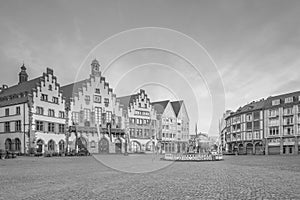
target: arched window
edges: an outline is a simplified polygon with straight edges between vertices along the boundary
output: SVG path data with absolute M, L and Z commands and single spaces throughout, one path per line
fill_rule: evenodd
M 55 144 L 53 140 L 50 140 L 48 143 L 48 151 L 54 151 L 54 148 Z
M 62 152 L 64 151 L 65 145 L 63 140 L 62 139 L 59 143 L 59 151 Z
M 16 151 L 20 151 L 21 149 L 21 142 L 19 138 L 15 138 L 15 149 Z
M 10 138 L 7 138 L 5 142 L 5 149 L 7 150 L 11 150 L 12 148 L 12 142 Z

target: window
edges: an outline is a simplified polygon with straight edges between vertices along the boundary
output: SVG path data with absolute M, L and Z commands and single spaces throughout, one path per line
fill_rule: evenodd
M 108 98 L 104 98 L 104 103 L 107 108 L 109 105 L 109 99 Z
M 292 125 L 293 123 L 293 117 L 285 117 L 284 120 L 284 125 Z
M 15 131 L 21 131 L 21 121 L 19 120 L 15 122 Z
M 48 101 L 48 95 L 44 94 L 41 94 L 41 100 L 44 101 Z
M 279 133 L 279 128 L 277 127 L 273 127 L 269 128 L 269 135 L 272 136 L 280 134 Z
M 246 117 L 246 121 L 249 121 L 247 122 L 252 121 L 252 114 L 247 114 Z
M 55 111 L 52 109 L 48 109 L 48 116 L 51 117 L 55 117 Z
M 106 113 L 106 122 L 111 122 L 112 118 L 112 112 L 108 111 Z
M 285 103 L 292 103 L 293 101 L 293 97 L 289 97 L 285 98 Z
M 95 148 L 96 147 L 95 142 L 96 141 L 91 141 L 90 146 L 91 148 Z
M 9 108 L 6 108 L 5 111 L 5 116 L 9 116 Z
M 20 151 L 21 149 L 21 142 L 19 138 L 16 138 L 15 141 L 15 149 L 16 151 Z
M 294 132 L 293 129 L 294 131 L 293 127 L 284 127 L 284 131 L 283 129 L 284 133 L 284 135 L 293 135 Z
M 254 129 L 260 129 L 260 121 L 254 121 Z
M 258 112 L 254 112 L 254 120 L 259 119 L 260 119 L 260 111 L 256 111 Z
M 65 125 L 63 124 L 59 124 L 59 133 L 64 133 L 65 131 Z
M 10 122 L 5 122 L 5 126 L 4 129 L 5 127 L 5 132 L 10 132 Z
M 48 151 L 54 151 L 54 148 L 55 144 L 53 140 L 50 140 L 48 143 Z
M 36 114 L 38 114 L 43 115 L 44 113 L 44 109 L 41 107 L 37 106 L 36 109 Z
M 86 121 L 90 121 L 90 109 L 84 109 L 84 120 Z
M 16 115 L 20 115 L 20 107 L 18 107 L 20 106 L 16 107 Z
M 48 123 L 48 132 L 54 132 L 54 123 Z
M 101 96 L 99 95 L 94 95 L 94 102 L 97 103 L 101 103 Z
M 44 129 L 44 125 L 42 121 L 36 121 L 36 130 L 39 131 L 43 131 Z
M 272 106 L 279 105 L 280 103 L 280 99 L 277 99 L 272 101 Z
M 52 91 L 52 85 L 49 85 L 48 88 L 49 91 Z
M 101 124 L 101 118 L 102 108 L 100 107 L 95 107 L 95 120 L 96 124 Z
M 279 112 L 278 109 L 271 109 L 273 110 L 269 110 L 269 117 L 277 117 Z
M 101 89 L 97 88 L 95 89 L 95 93 L 100 94 L 100 90 Z
M 284 115 L 289 115 L 293 114 L 293 112 L 292 107 L 287 107 L 289 108 L 284 108 Z
M 53 97 L 52 101 L 54 102 L 52 103 L 58 104 L 59 103 L 59 99 L 57 97 Z
M 63 111 L 59 111 L 59 118 L 65 118 L 65 112 Z
M 79 122 L 79 113 L 77 112 L 73 112 L 72 115 L 72 120 L 74 124 L 78 124 Z
M 252 122 L 247 122 L 246 124 L 246 128 L 247 130 L 252 129 Z

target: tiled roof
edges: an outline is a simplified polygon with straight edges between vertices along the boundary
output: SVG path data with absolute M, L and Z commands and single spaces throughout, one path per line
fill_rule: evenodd
M 151 104 L 154 108 L 157 114 L 163 114 L 164 111 L 166 107 L 170 101 L 168 100 L 163 100 L 165 101 L 152 102 Z
M 138 94 L 132 94 L 134 95 L 130 95 L 121 97 L 117 97 L 117 101 L 118 100 L 121 102 L 119 103 L 125 106 L 125 107 L 129 107 L 130 103 L 134 103 L 133 102 L 137 97 L 138 99 Z
M 27 92 L 31 92 L 32 89 L 36 87 L 39 82 L 40 84 L 40 78 L 42 77 L 38 77 L 38 78 L 33 79 L 10 87 L 4 90 L 0 93 L 0 97 L 4 97 L 9 96 L 15 94 L 17 94 Z
M 83 81 L 80 81 L 66 85 L 61 87 L 62 92 L 64 97 L 67 97 L 65 98 L 69 99 L 74 95 L 72 94 L 77 93 L 79 88 L 82 88 L 83 84 L 87 81 L 85 80 L 81 80 Z
M 288 94 L 283 94 L 275 96 L 271 96 L 266 99 L 266 102 L 265 107 L 271 107 L 272 105 L 272 101 L 278 99 L 280 99 L 280 105 L 284 104 L 285 100 L 285 98 L 292 97 L 293 97 L 294 101 L 295 102 L 300 101 L 299 97 L 300 95 L 300 91 L 295 91 L 297 92 L 286 93 Z
M 183 103 L 183 100 L 179 100 L 181 101 L 175 101 L 171 102 L 171 104 L 173 108 L 174 112 L 177 118 L 181 107 Z

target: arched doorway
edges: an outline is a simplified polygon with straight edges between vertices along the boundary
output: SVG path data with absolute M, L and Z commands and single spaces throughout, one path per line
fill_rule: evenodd
M 153 151 L 154 149 L 155 144 L 154 144 L 153 140 L 152 142 L 150 141 L 146 143 L 146 151 Z
M 85 138 L 81 137 L 79 138 L 78 139 L 78 150 L 87 150 L 87 142 Z
M 120 139 L 116 139 L 115 142 L 115 152 L 118 153 L 122 153 L 122 144 Z
M 51 139 L 50 141 L 49 139 L 48 146 L 48 151 L 55 151 L 55 142 Z
M 248 143 L 246 146 L 246 154 L 249 155 L 253 155 L 253 144 L 252 143 Z
M 43 151 L 43 149 L 44 141 L 40 139 L 37 141 L 37 151 L 38 153 L 42 153 Z
M 263 147 L 261 143 L 259 142 L 255 144 L 255 154 L 258 155 L 263 154 Z
M 59 152 L 64 152 L 65 150 L 65 142 L 62 140 L 60 140 L 59 145 Z
M 15 138 L 15 149 L 16 151 L 20 151 L 21 149 L 21 142 L 19 138 Z
M 5 142 L 5 150 L 11 151 L 12 149 L 12 142 L 10 138 L 7 138 Z
M 101 138 L 99 142 L 99 146 L 98 144 L 99 148 L 99 153 L 109 153 L 109 141 L 105 138 Z
M 141 150 L 141 144 L 140 143 L 136 141 L 132 141 L 132 152 L 140 152 Z
M 244 153 L 243 150 L 243 144 L 239 144 L 238 147 L 238 154 L 243 154 Z

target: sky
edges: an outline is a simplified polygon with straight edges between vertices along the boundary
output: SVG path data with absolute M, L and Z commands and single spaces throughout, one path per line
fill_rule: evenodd
M 199 131 L 214 135 L 218 134 L 218 120 L 225 109 L 235 110 L 246 103 L 273 95 L 300 90 L 300 1 L 294 0 L 283 1 L 277 0 L 239 0 L 181 1 L 171 0 L 157 1 L 129 0 L 85 1 L 70 0 L 52 1 L 39 1 L 35 0 L 19 1 L 13 0 L 7 1 L 1 0 L 0 8 L 0 84 L 13 85 L 17 83 L 17 75 L 24 61 L 30 78 L 40 76 L 48 66 L 53 69 L 61 85 L 89 77 L 91 59 L 96 58 L 100 61 L 104 76 L 119 97 L 137 91 L 141 88 L 145 89 L 152 101 L 167 99 L 176 100 L 181 99 L 185 101 L 190 119 L 190 131 L 194 132 L 196 122 Z M 163 28 L 159 31 L 146 28 L 147 27 Z M 152 45 L 156 48 L 144 48 Z M 215 83 L 222 83 L 222 87 Z

